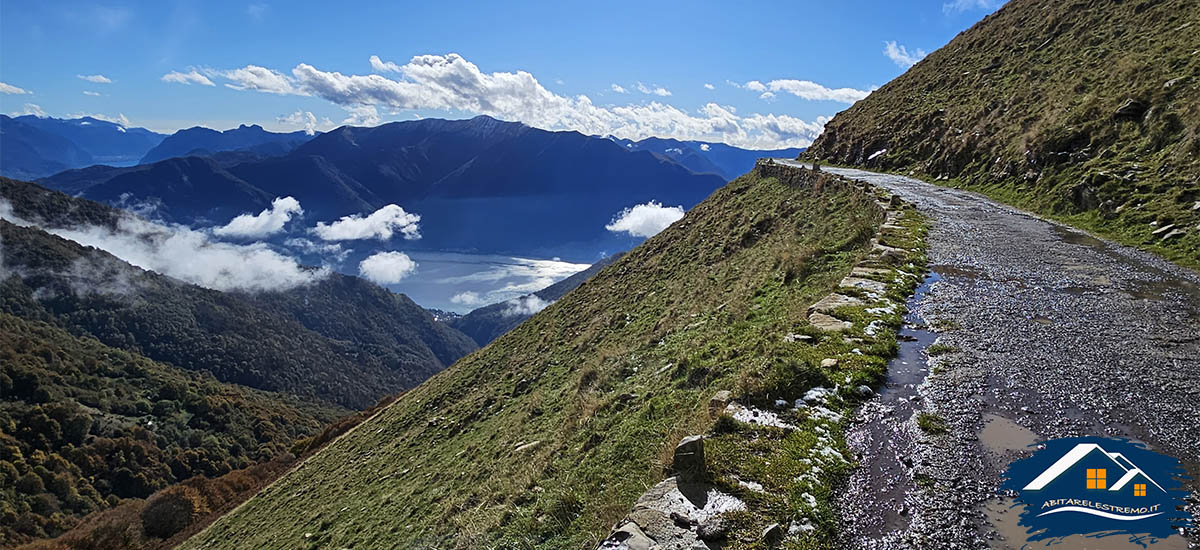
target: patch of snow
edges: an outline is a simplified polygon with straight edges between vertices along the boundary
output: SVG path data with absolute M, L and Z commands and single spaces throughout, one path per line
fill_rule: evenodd
M 864 329 L 864 333 L 869 336 L 875 336 L 880 329 L 884 328 L 884 325 L 878 320 L 874 320 Z
M 726 412 L 731 412 L 731 416 L 736 420 L 745 423 L 749 423 L 791 430 L 797 429 L 796 427 L 780 418 L 778 414 L 768 411 L 745 407 L 736 403 L 732 403 L 727 407 Z
M 878 157 L 886 153 L 887 149 L 886 148 L 875 152 L 868 157 L 867 161 L 873 160 Z

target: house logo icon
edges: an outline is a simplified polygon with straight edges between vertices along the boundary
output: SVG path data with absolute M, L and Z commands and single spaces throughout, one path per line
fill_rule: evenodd
M 1190 518 L 1182 509 L 1187 492 L 1181 487 L 1185 472 L 1177 460 L 1127 440 L 1083 437 L 1052 440 L 1030 457 L 1016 462 L 1009 466 L 1003 488 L 1016 493 L 1019 506 L 1024 506 L 1019 523 L 1028 529 L 1030 541 L 1077 535 L 1108 536 L 1129 535 L 1144 545 L 1177 533 L 1180 528 L 1190 525 Z

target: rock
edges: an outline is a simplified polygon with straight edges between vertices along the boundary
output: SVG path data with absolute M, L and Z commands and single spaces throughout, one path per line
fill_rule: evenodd
M 863 277 L 886 275 L 891 275 L 892 269 L 864 267 L 854 267 L 851 273 L 852 276 Z
M 705 460 L 703 442 L 703 435 L 685 437 L 675 448 L 672 467 L 682 482 L 695 482 L 703 479 L 705 472 Z
M 1186 231 L 1182 229 L 1175 229 L 1163 236 L 1161 240 L 1166 240 L 1182 235 L 1186 234 Z
M 1115 111 L 1114 115 L 1116 118 L 1131 119 L 1138 119 L 1148 110 L 1148 105 L 1139 100 L 1129 98 Z
M 842 331 L 851 327 L 852 323 L 848 321 L 844 321 L 823 313 L 813 313 L 808 316 L 808 321 L 815 327 L 824 331 Z
M 864 398 L 872 396 L 874 392 L 869 386 L 863 385 L 859 385 L 855 390 L 859 396 Z
M 728 522 L 722 517 L 719 516 L 700 523 L 697 528 L 697 537 L 704 541 L 719 541 L 725 539 L 728 533 Z
M 1086 183 L 1082 182 L 1071 187 L 1068 192 L 1068 200 L 1080 210 L 1092 210 L 1098 208 L 1100 203 L 1097 194 L 1096 189 Z
M 1167 224 L 1155 230 L 1151 234 L 1154 236 L 1159 236 L 1170 231 L 1176 227 L 1175 224 Z
M 881 294 L 886 292 L 887 288 L 886 283 L 864 278 L 851 276 L 847 276 L 840 281 L 840 286 L 860 289 L 869 292 L 877 293 Z
M 726 408 L 732 400 L 732 393 L 727 390 L 721 390 L 714 394 L 710 399 L 708 409 L 710 417 L 713 417 L 719 416 Z
M 810 335 L 790 333 L 784 336 L 784 341 L 788 343 L 801 342 L 808 342 L 813 339 Z
M 772 547 L 779 544 L 782 540 L 784 533 L 783 529 L 778 523 L 774 523 L 765 528 L 762 533 L 761 538 L 763 542 Z
M 839 307 L 847 306 L 860 305 L 864 302 L 857 298 L 840 294 L 834 293 L 823 298 L 808 308 L 809 313 L 815 312 L 830 313 Z
M 889 200 L 888 204 L 890 209 L 898 208 L 901 206 L 902 202 L 898 195 L 892 195 Z
M 1200 210 L 1200 201 L 1196 201 L 1193 205 L 1191 209 L 1192 211 Z
M 514 448 L 514 452 L 521 452 L 530 451 L 535 449 L 541 445 L 541 441 L 534 441 L 528 443 L 520 444 Z
M 596 550 L 650 550 L 657 547 L 654 541 L 647 536 L 635 522 L 626 522 L 611 533 L 610 536 L 600 543 Z
M 830 368 L 838 366 L 838 360 L 834 358 L 826 358 L 821 361 L 820 365 L 824 368 Z

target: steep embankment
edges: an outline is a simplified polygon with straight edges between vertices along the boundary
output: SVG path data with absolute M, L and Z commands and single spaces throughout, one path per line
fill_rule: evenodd
M 751 410 L 718 422 L 706 460 L 712 484 L 743 502 L 720 535 L 737 547 L 772 523 L 797 522 L 794 537 L 813 543 L 832 534 L 829 483 L 849 465 L 842 455 L 838 409 L 864 393 L 858 386 L 878 378 L 895 343 L 896 308 L 885 322 L 870 323 L 869 303 L 848 298 L 830 311 L 853 321 L 845 333 L 825 332 L 808 323 L 810 305 L 833 289 L 868 250 L 883 216 L 871 193 L 817 174 L 798 172 L 784 183 L 765 170 L 734 180 L 676 223 L 517 328 L 418 387 L 189 542 L 184 548 L 579 548 L 598 543 L 644 490 L 664 477 L 676 444 L 685 436 L 713 429 L 709 398 L 727 389 L 742 404 L 773 409 L 795 425 L 771 427 L 753 423 Z M 904 282 L 912 278 L 883 267 L 866 275 Z M 850 288 L 843 292 L 865 298 L 878 295 L 870 289 Z M 812 409 L 791 404 L 806 393 L 814 399 Z M 897 228 L 911 230 L 920 221 L 914 215 Z M 888 248 L 874 247 L 875 254 L 895 260 Z M 852 280 L 873 289 L 886 283 Z
M 1200 84 L 1200 4 L 1190 0 L 1094 1 L 1050 2 L 1014 0 L 834 119 L 803 157 L 910 173 L 983 192 L 994 198 L 1097 231 L 1128 244 L 1144 247 L 1186 265 L 1200 266 Z

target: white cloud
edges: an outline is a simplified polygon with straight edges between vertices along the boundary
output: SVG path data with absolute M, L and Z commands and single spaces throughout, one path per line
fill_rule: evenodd
M 115 117 L 103 114 L 95 113 L 76 112 L 67 115 L 66 118 L 79 118 L 90 117 L 99 120 L 110 122 L 118 125 L 122 127 L 121 130 L 131 125 L 130 120 L 122 113 L 120 113 Z
M 636 87 L 641 93 L 649 95 L 656 95 L 662 97 L 667 97 L 673 95 L 670 91 L 662 87 L 656 85 L 651 87 L 648 87 L 639 81 L 636 85 Z
M 397 204 L 390 204 L 365 217 L 358 215 L 350 215 L 328 224 L 320 222 L 310 231 L 323 240 L 328 241 L 375 239 L 383 241 L 391 239 L 397 232 L 407 240 L 420 239 L 419 227 L 420 215 L 407 212 Z
M 232 219 L 227 225 L 214 228 L 213 232 L 216 236 L 249 239 L 259 239 L 282 232 L 286 224 L 296 215 L 303 215 L 303 210 L 298 201 L 292 196 L 274 198 L 270 207 L 256 215 L 250 214 L 242 214 Z
M 986 10 L 993 10 L 1003 4 L 1005 0 L 954 0 L 943 4 L 943 12 L 948 15 L 958 13 L 979 9 Z
M 194 83 L 206 86 L 215 86 L 211 79 L 194 69 L 192 69 L 185 73 L 177 71 L 172 71 L 162 76 L 161 79 L 163 82 L 184 84 L 189 85 Z
M 612 91 L 622 94 L 627 94 L 628 90 L 621 86 L 615 83 L 614 82 L 611 86 Z
M 334 243 L 318 243 L 305 238 L 291 238 L 284 241 L 283 245 L 305 254 L 313 255 L 330 256 L 334 258 L 336 262 L 342 262 L 354 250 L 348 249 L 344 249 L 340 244 Z
M 262 19 L 269 7 L 268 5 L 261 3 L 252 3 L 247 6 L 247 14 L 253 19 L 257 21 Z
M 347 118 L 343 120 L 343 124 L 347 124 L 357 126 L 376 126 L 382 121 L 375 106 L 360 104 L 358 105 L 349 105 L 344 107 L 348 114 Z
M 503 316 L 523 316 L 534 315 L 552 304 L 532 294 L 507 301 L 507 306 L 503 312 Z
M 31 103 L 25 103 L 20 111 L 11 112 L 10 116 L 17 116 L 32 115 L 41 118 L 46 118 L 48 115 L 39 105 Z
M 715 88 L 716 87 L 712 84 L 710 83 L 706 83 L 703 85 L 705 89 L 710 90 L 714 90 Z
M 89 75 L 81 75 L 81 74 L 76 76 L 78 78 L 92 83 L 107 84 L 114 82 L 107 77 L 101 74 Z
M 790 79 L 777 79 L 764 84 L 758 81 L 750 81 L 744 86 L 748 89 L 759 92 L 785 92 L 806 100 L 823 101 L 833 101 L 850 104 L 866 97 L 871 92 L 849 88 L 843 88 L 831 89 L 811 81 Z
M 899 67 L 906 69 L 917 63 L 927 55 L 925 51 L 919 48 L 910 53 L 904 45 L 898 45 L 896 41 L 886 41 L 883 53 Z
M 70 228 L 46 228 L 45 224 L 39 224 L 49 232 L 84 245 L 99 248 L 133 265 L 214 290 L 279 291 L 315 282 L 329 275 L 329 270 L 303 267 L 294 259 L 276 252 L 263 243 L 244 245 L 212 241 L 206 233 L 178 225 L 159 224 L 132 217 L 119 219 L 115 230 L 97 226 L 78 226 Z M 27 221 L 11 218 L 11 211 L 0 207 L 0 215 L 19 225 L 30 225 Z
M 550 130 L 572 130 L 591 135 L 609 135 L 636 140 L 654 136 L 688 140 L 715 141 L 748 148 L 777 148 L 809 145 L 819 132 L 784 136 L 758 133 L 730 108 L 711 103 L 695 111 L 687 111 L 657 101 L 641 104 L 598 106 L 586 95 L 565 96 L 549 91 L 527 71 L 485 73 L 472 63 L 456 54 L 416 56 L 403 65 L 371 57 L 371 68 L 377 73 L 395 73 L 401 76 L 395 79 L 378 74 L 354 75 L 323 71 L 304 63 L 299 64 L 287 75 L 271 69 L 251 65 L 238 69 L 204 73 L 229 80 L 227 87 L 271 93 L 320 97 L 350 110 L 352 118 L 357 114 L 363 123 L 370 122 L 369 112 L 359 106 L 383 107 L 391 112 L 421 110 L 465 112 L 488 115 L 505 120 L 516 120 L 534 127 Z M 784 115 L 768 115 L 778 119 L 791 118 L 793 127 L 806 122 Z
M 451 302 L 457 304 L 471 306 L 475 306 L 484 303 L 484 301 L 477 292 L 471 291 L 464 291 L 454 295 L 450 299 Z
M 277 122 L 289 128 L 298 129 L 303 129 L 307 134 L 312 135 L 319 131 L 326 131 L 336 126 L 327 116 L 319 120 L 313 113 L 307 111 L 297 110 L 295 112 L 277 117 Z
M 359 263 L 359 273 L 365 278 L 379 284 L 393 284 L 399 282 L 416 271 L 417 263 L 408 256 L 402 252 L 389 251 L 373 254 Z
M 767 91 L 760 94 L 760 99 L 769 101 L 773 101 L 776 97 L 775 92 Z
M 238 90 L 250 90 L 268 93 L 280 94 L 309 95 L 294 87 L 291 80 L 285 75 L 277 71 L 254 65 L 247 65 L 246 67 L 225 71 L 216 71 L 212 74 L 228 79 L 232 83 L 226 83 L 227 87 Z
M 81 92 L 85 95 L 94 97 L 96 96 L 100 96 L 101 94 L 97 92 L 85 90 Z
M 604 226 L 610 232 L 624 232 L 636 237 L 652 237 L 685 215 L 682 206 L 666 207 L 655 201 L 651 201 L 644 204 L 638 204 L 631 208 L 627 208 L 617 215 L 610 224 Z
M 19 95 L 28 94 L 32 94 L 32 92 L 28 90 L 15 86 L 2 82 L 0 82 L 0 93 L 7 94 Z

